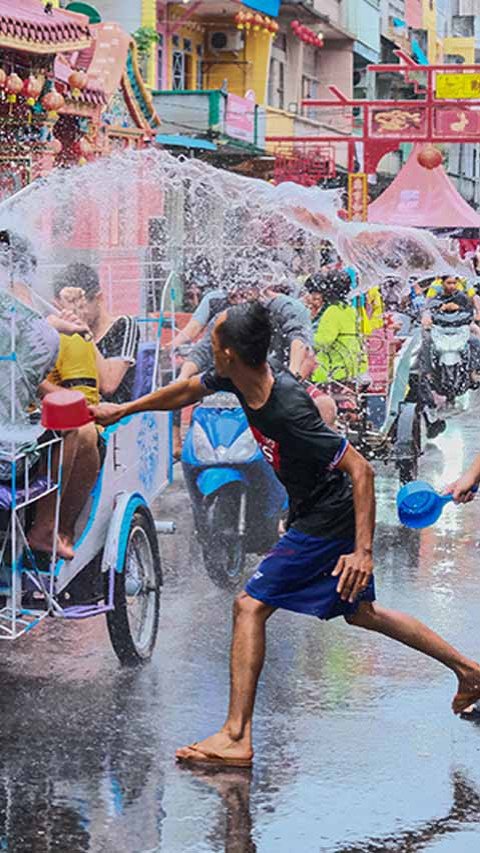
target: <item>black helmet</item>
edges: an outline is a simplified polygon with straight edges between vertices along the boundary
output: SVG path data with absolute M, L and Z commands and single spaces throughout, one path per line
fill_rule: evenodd
M 349 274 L 345 271 L 332 270 L 325 273 L 318 273 L 311 276 L 305 281 L 304 287 L 307 292 L 321 294 L 326 302 L 333 303 L 346 301 L 351 288 L 351 279 Z

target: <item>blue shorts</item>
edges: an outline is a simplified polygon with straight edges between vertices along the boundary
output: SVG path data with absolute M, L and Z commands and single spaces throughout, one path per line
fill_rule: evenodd
M 273 549 L 260 564 L 257 571 L 244 588 L 247 594 L 267 605 L 313 616 L 326 620 L 339 616 L 350 615 L 356 612 L 361 601 L 375 601 L 374 580 L 372 576 L 367 587 L 352 604 L 342 601 L 336 590 L 339 578 L 331 576 L 340 556 L 350 553 L 355 549 L 353 540 L 328 539 L 309 536 L 291 528 L 279 541 Z

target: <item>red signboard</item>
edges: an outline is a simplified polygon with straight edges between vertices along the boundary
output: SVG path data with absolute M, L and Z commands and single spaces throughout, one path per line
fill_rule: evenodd
M 435 119 L 434 126 L 436 135 L 447 136 L 451 135 L 453 139 L 460 137 L 477 136 L 480 131 L 480 112 L 475 109 L 470 109 L 466 107 L 458 108 L 448 106 L 444 108 L 435 108 Z
M 426 108 L 421 105 L 417 106 L 414 101 L 411 108 L 398 107 L 376 108 L 371 111 L 371 136 L 377 138 L 386 138 L 394 136 L 396 137 L 400 134 L 404 137 L 415 139 L 424 137 L 426 133 Z
M 455 66 L 455 70 L 448 64 L 419 66 L 412 57 L 399 49 L 394 52 L 401 62 L 368 66 L 368 70 L 376 74 L 402 74 L 406 82 L 414 86 L 414 98 L 402 100 L 384 100 L 350 99 L 337 86 L 329 86 L 329 100 L 305 99 L 300 103 L 307 108 L 320 108 L 324 109 L 323 124 L 328 125 L 333 107 L 339 107 L 348 115 L 354 116 L 358 132 L 348 137 L 333 129 L 331 134 L 322 129 L 322 136 L 267 136 L 265 141 L 286 144 L 312 143 L 317 142 L 348 146 L 348 168 L 351 172 L 355 167 L 355 153 L 358 143 L 363 143 L 365 152 L 364 170 L 372 173 L 382 155 L 405 142 L 451 143 L 480 142 L 480 65 Z M 412 1 L 408 6 L 409 22 L 414 20 L 421 5 Z

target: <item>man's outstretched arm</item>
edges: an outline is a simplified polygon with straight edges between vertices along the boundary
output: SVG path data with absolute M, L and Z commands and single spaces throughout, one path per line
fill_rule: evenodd
M 105 404 L 90 407 L 90 411 L 96 422 L 103 426 L 109 426 L 130 415 L 150 411 L 168 411 L 178 409 L 195 403 L 212 393 L 203 385 L 199 376 L 195 376 L 189 379 L 178 381 L 131 402 L 119 405 L 111 404 Z

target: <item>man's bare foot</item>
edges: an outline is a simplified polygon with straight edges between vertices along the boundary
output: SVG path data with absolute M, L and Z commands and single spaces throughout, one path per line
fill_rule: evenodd
M 455 714 L 460 714 L 480 699 L 480 665 L 473 663 L 470 670 L 459 678 L 458 689 L 452 703 L 452 709 Z
M 214 764 L 218 766 L 248 767 L 252 765 L 253 751 L 250 744 L 244 740 L 235 740 L 226 732 L 222 730 L 200 742 L 195 742 L 176 751 L 176 761 L 195 764 Z
M 54 544 L 54 538 L 52 532 L 44 529 L 33 527 L 30 532 L 28 538 L 28 543 L 31 549 L 35 551 L 41 551 L 49 554 L 53 554 Z M 58 559 L 63 559 L 70 562 L 74 557 L 74 551 L 71 543 L 59 535 L 57 538 L 57 543 L 56 554 Z

